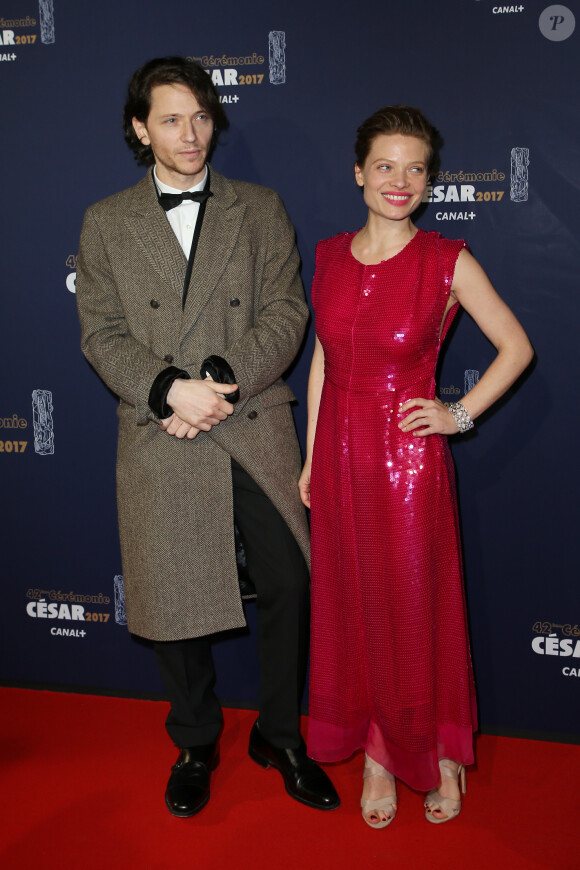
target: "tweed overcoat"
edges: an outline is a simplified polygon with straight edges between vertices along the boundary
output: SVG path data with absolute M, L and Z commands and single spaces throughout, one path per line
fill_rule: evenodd
M 290 404 L 294 396 L 281 377 L 298 352 L 308 315 L 301 281 L 294 232 L 278 194 L 266 188 L 227 179 L 211 169 L 211 187 L 184 310 L 181 298 L 187 261 L 157 197 L 150 171 L 137 185 L 90 206 L 85 215 L 78 254 L 77 297 L 84 353 L 107 386 L 120 398 L 118 413 L 117 497 L 128 625 L 132 633 L 154 640 L 179 640 L 244 626 L 245 622 L 238 586 L 233 527 L 231 457 L 235 458 L 261 487 L 284 518 L 308 561 L 310 532 L 297 487 L 301 459 Z M 192 440 L 180 440 L 161 430 L 147 402 L 153 379 L 171 363 L 198 379 L 202 361 L 211 353 L 224 357 L 232 367 L 240 388 L 240 398 L 231 417 Z

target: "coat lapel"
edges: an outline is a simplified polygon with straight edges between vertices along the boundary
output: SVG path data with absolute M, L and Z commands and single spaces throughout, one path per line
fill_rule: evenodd
M 216 287 L 234 251 L 246 209 L 245 204 L 238 200 L 235 190 L 225 177 L 211 168 L 211 187 L 213 194 L 208 200 L 192 273 L 183 319 L 183 335 L 192 329 Z
M 187 262 L 182 249 L 168 221 L 165 213 L 159 205 L 151 173 L 150 171 L 134 188 L 134 193 L 129 212 L 125 219 L 126 225 L 154 271 L 171 285 L 173 292 L 181 298 Z

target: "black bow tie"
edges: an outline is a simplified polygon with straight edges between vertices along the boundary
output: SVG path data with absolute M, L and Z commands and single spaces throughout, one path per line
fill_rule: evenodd
M 158 193 L 158 199 L 160 204 L 166 212 L 178 206 L 185 200 L 191 200 L 200 204 L 204 202 L 212 195 L 211 191 L 206 189 L 201 191 L 186 191 L 182 193 Z

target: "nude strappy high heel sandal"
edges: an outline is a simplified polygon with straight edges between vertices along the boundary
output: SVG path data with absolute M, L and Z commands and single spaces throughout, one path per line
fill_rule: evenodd
M 427 795 L 424 804 L 426 811 L 425 815 L 427 820 L 434 824 L 438 824 L 446 822 L 456 817 L 461 810 L 462 804 L 461 799 L 456 800 L 442 796 L 438 790 L 432 790 Z M 453 778 L 457 778 L 461 788 L 461 794 L 466 794 L 466 779 L 464 766 L 460 763 L 456 768 L 452 761 L 448 759 L 442 759 L 440 763 L 440 769 L 441 775 Z M 437 818 L 432 814 L 438 810 L 446 814 L 444 818 Z M 449 762 L 450 766 L 444 762 Z
M 384 828 L 392 822 L 395 816 L 397 809 L 397 799 L 396 794 L 377 799 L 361 799 L 362 814 L 365 821 L 371 828 L 377 829 Z M 395 778 L 383 767 L 365 754 L 365 762 L 363 774 L 363 780 L 372 776 L 378 776 L 391 781 L 395 786 Z M 366 817 L 375 812 L 383 810 L 390 818 L 373 823 Z

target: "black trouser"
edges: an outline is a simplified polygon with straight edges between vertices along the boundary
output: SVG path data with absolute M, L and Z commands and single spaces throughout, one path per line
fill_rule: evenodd
M 257 592 L 258 653 L 260 670 L 259 707 L 260 731 L 277 747 L 296 748 L 299 743 L 299 702 L 303 690 L 308 644 L 309 580 L 306 563 L 292 533 L 272 503 L 244 469 L 232 459 L 232 472 L 234 515 L 246 552 L 248 572 Z M 220 704 L 214 692 L 215 674 L 210 638 L 204 637 L 180 641 L 155 643 L 156 656 L 171 706 L 165 727 L 178 748 L 213 743 L 219 735 L 223 720 Z

